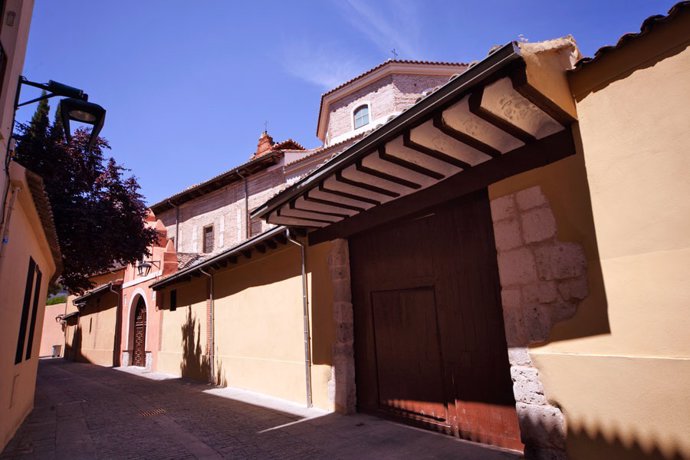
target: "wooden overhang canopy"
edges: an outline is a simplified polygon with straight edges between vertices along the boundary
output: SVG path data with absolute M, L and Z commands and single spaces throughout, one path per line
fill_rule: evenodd
M 251 215 L 279 225 L 326 229 L 342 229 L 364 215 L 376 214 L 379 208 L 389 208 L 410 195 L 416 195 L 442 184 L 458 196 L 510 175 L 545 164 L 575 152 L 570 125 L 576 121 L 575 110 L 565 76 L 567 56 L 578 54 L 571 40 L 559 39 L 534 48 L 513 42 L 500 48 L 408 109 L 255 210 Z M 310 233 L 312 243 L 338 236 L 335 230 Z
M 151 284 L 152 289 L 158 291 L 171 285 L 192 280 L 202 276 L 204 271 L 212 270 L 216 271 L 240 263 L 245 259 L 250 259 L 255 252 L 262 254 L 288 244 L 288 239 L 290 232 L 295 236 L 305 236 L 306 232 L 301 229 L 290 231 L 281 225 L 270 229 L 233 247 L 210 257 Z

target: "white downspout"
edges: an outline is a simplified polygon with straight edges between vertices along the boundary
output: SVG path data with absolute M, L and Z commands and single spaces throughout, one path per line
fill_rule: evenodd
M 210 356 L 210 366 L 211 382 L 215 384 L 215 335 L 214 333 L 215 329 L 214 294 L 214 288 L 213 275 L 206 272 L 202 269 L 198 269 L 202 274 L 210 278 L 210 290 L 209 294 L 210 306 L 210 324 L 208 334 L 209 334 L 210 348 L 209 352 Z
M 8 208 L 6 210 L 7 214 L 3 224 L 4 226 L 2 232 L 0 243 L 0 261 L 3 255 L 5 246 L 9 243 L 8 238 L 9 231 L 11 218 L 17 194 L 22 188 L 18 186 L 14 186 L 12 190 Z
M 300 247 L 301 253 L 301 270 L 302 282 L 303 304 L 303 323 L 304 345 L 305 374 L 307 406 L 309 408 L 313 406 L 312 395 L 310 344 L 310 323 L 308 297 L 308 286 L 306 274 L 306 264 L 305 245 L 292 238 L 290 229 L 286 229 L 286 235 L 287 239 L 294 244 Z

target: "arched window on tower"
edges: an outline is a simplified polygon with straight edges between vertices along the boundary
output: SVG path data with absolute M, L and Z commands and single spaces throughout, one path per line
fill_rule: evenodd
M 369 124 L 369 106 L 366 104 L 360 106 L 355 109 L 353 113 L 354 121 L 354 129 L 357 129 L 368 124 Z

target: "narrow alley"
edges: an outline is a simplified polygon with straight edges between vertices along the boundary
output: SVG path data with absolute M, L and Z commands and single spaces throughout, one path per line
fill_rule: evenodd
M 40 361 L 35 408 L 2 454 L 0 458 L 66 458 L 73 459 L 112 458 L 179 459 L 204 458 L 300 458 L 405 458 L 518 459 L 516 454 L 459 440 L 365 415 L 344 416 L 284 405 L 284 410 L 271 409 L 227 397 L 234 392 L 228 389 L 215 389 L 209 386 L 180 379 L 155 380 L 160 374 L 148 378 L 114 369 L 56 359 Z

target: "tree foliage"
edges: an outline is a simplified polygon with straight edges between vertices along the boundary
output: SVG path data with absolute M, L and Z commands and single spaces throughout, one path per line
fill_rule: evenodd
M 90 132 L 80 128 L 73 134 L 71 143 L 67 144 L 64 139 L 64 130 L 57 112 L 54 122 L 49 124 L 49 104 L 44 100 L 39 105 L 30 123 L 20 126 L 15 160 L 43 178 L 52 209 L 63 260 L 62 284 L 72 293 L 81 293 L 92 286 L 88 277 L 106 270 L 116 264 L 131 264 L 149 254 L 149 246 L 157 239 L 156 231 L 144 225 L 147 210 L 139 191 L 140 187 L 134 176 L 124 177 L 126 170 L 111 157 L 104 157 L 104 150 L 110 149 L 108 142 L 100 136 L 92 149 L 88 149 Z

